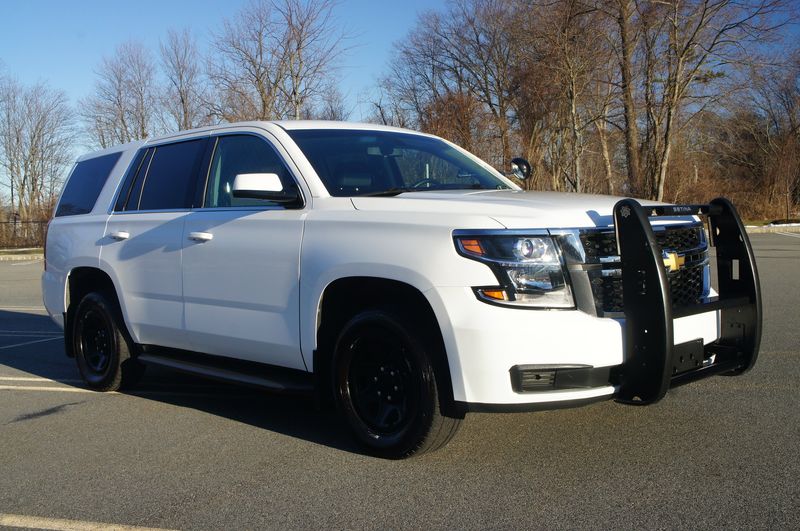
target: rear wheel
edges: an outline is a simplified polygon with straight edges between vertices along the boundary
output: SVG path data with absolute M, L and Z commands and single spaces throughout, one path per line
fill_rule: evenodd
M 73 347 L 78 368 L 85 382 L 90 388 L 100 391 L 113 391 L 135 384 L 142 374 L 145 367 L 130 357 L 133 345 L 126 330 L 116 301 L 99 292 L 92 292 L 83 297 L 74 313 L 72 333 Z
M 340 334 L 334 350 L 334 386 L 337 404 L 355 436 L 369 452 L 382 457 L 398 459 L 438 449 L 453 437 L 460 423 L 459 419 L 444 417 L 439 410 L 439 391 L 430 357 L 430 347 L 409 333 L 410 321 L 398 313 L 379 310 L 370 310 L 358 314 L 347 323 Z

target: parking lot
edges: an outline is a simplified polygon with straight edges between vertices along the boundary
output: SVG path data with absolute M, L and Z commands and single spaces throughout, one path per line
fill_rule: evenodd
M 42 261 L 0 262 L 0 527 L 25 526 L 55 528 L 55 519 L 70 520 L 75 529 L 89 529 L 97 523 L 175 529 L 330 528 L 733 528 L 800 528 L 800 329 L 797 306 L 800 295 L 800 234 L 753 234 L 764 299 L 764 332 L 759 360 L 753 371 L 740 378 L 717 377 L 672 390 L 662 402 L 648 407 L 631 407 L 608 402 L 577 409 L 521 414 L 472 414 L 448 447 L 414 460 L 391 462 L 363 456 L 334 417 L 310 401 L 288 399 L 150 368 L 136 392 L 102 394 L 83 389 L 73 361 L 64 355 L 61 334 L 41 307 L 39 280 Z

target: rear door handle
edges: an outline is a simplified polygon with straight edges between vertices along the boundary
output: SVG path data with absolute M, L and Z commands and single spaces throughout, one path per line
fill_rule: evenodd
M 130 238 L 130 233 L 126 231 L 117 231 L 110 233 L 110 237 L 115 240 L 121 241 Z
M 213 239 L 213 234 L 206 232 L 191 232 L 188 236 L 189 240 L 200 242 L 205 242 L 209 241 Z

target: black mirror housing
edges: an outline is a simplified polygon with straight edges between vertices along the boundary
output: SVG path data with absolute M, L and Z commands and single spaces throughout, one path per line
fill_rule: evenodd
M 519 157 L 511 159 L 511 174 L 521 180 L 526 180 L 531 176 L 532 172 L 532 168 L 530 164 L 527 159 Z

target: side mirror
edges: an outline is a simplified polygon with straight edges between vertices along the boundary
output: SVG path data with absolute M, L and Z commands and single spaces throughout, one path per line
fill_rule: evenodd
M 531 176 L 532 170 L 530 163 L 524 158 L 517 157 L 511 160 L 511 175 L 523 181 L 527 179 Z
M 299 201 L 299 194 L 295 191 L 285 191 L 278 175 L 274 173 L 249 173 L 236 175 L 233 183 L 232 194 L 234 198 L 246 198 L 266 200 L 281 203 L 294 203 Z

